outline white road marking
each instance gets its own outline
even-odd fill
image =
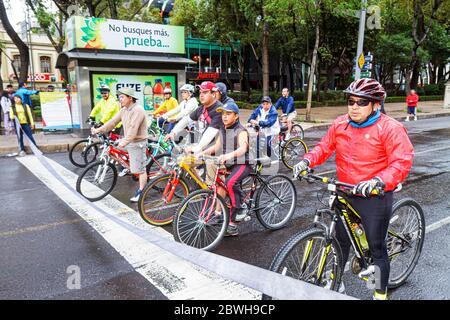
[[[444,147],[432,149],[416,152],[413,154],[417,155],[421,154],[428,153],[436,151],[447,150],[445,149],[450,149],[450,146],[445,146],[447,147]]]
[[[213,273],[200,268],[151,244],[128,230],[107,218],[82,201],[53,176],[33,155],[17,159],[89,224],[142,275],[170,299],[218,299],[223,300],[260,299],[260,293],[237,283],[222,278]],[[111,196],[107,197],[95,203],[100,208],[114,215],[118,218],[141,229],[150,229],[166,239],[173,239],[172,235],[161,228],[151,226],[145,223],[133,209],[125,205]],[[51,165],[70,185],[74,186],[77,178],[75,174],[47,157],[47,160]]]
[[[447,217],[430,225],[425,228],[426,229],[425,233],[427,234],[428,233],[444,226],[448,224],[450,224],[450,217]]]

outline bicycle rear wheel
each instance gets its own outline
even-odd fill
[[[285,226],[288,222],[294,213],[297,199],[296,189],[291,179],[284,175],[277,175],[271,177],[266,180],[266,184],[262,184],[256,195],[256,207],[260,209],[256,210],[256,215],[261,224],[268,229],[276,230]]]
[[[293,124],[292,129],[291,127],[291,132],[290,136],[293,137],[297,137],[303,140],[304,138],[304,131],[300,124]]]
[[[295,165],[302,160],[304,156],[308,151],[308,149],[304,141],[299,138],[291,138],[283,145],[281,153],[281,158],[283,163],[288,169],[292,170]]]
[[[106,163],[103,161],[97,161],[87,166],[78,178],[76,185],[76,190],[84,197],[92,202],[97,201],[103,198],[109,194],[114,188],[116,184],[118,175],[116,167],[110,162]]]
[[[89,143],[89,139],[84,139],[77,142],[70,148],[69,153],[69,159],[72,164],[78,167],[84,168],[87,164],[85,161],[84,155],[87,149],[90,145]]]
[[[333,237],[330,242],[327,241],[325,231],[318,228],[311,228],[300,232],[291,237],[282,247],[278,252],[272,262],[269,269],[272,271],[328,289],[337,291],[339,287],[343,270],[343,266],[341,249],[337,240]],[[273,298],[263,294],[262,300],[268,300]]]
[[[406,198],[400,200],[393,205],[393,213],[389,223],[387,240],[388,254],[390,261],[390,274],[388,284],[388,288],[396,288],[402,285],[413,271],[417,263],[421,253],[424,241],[425,231],[425,222],[423,210],[417,202],[410,198]]]
[[[213,190],[197,190],[189,195],[180,205],[175,215],[173,226],[173,234],[176,241],[200,249],[211,251],[215,249],[224,237],[229,220],[229,214],[224,201],[220,196],[215,197]],[[221,214],[216,216],[215,211],[217,200],[221,208]]]
[[[170,195],[172,187],[172,174],[166,174],[156,177],[149,181],[143,190],[138,202],[138,210],[140,215],[144,221],[152,225],[165,225],[172,222],[176,209],[181,202],[189,193],[189,188],[186,182],[182,178],[178,178],[178,183],[175,188],[172,195]]]

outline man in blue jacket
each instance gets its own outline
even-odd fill
[[[28,90],[28,87],[26,83],[19,83],[19,88],[16,92],[15,95],[19,95],[21,97],[23,105],[27,105],[28,104],[33,110],[33,108],[30,96],[39,93],[39,91],[35,90]]]
[[[288,140],[290,138],[290,134],[293,123],[297,115],[297,113],[295,109],[293,97],[289,95],[289,89],[287,88],[283,88],[282,93],[282,97],[280,97],[277,101],[275,105],[275,107],[277,110],[281,107],[283,114],[287,115],[287,122],[288,130],[284,140]]]
[[[270,157],[271,155],[271,144],[273,137],[278,135],[280,131],[280,125],[278,119],[278,113],[273,105],[272,106],[271,98],[267,96],[264,96],[261,101],[261,103],[254,111],[251,115],[248,121],[248,126],[260,126],[260,133],[263,133],[266,138],[267,155]],[[259,143],[259,139],[256,141]],[[259,145],[257,147],[259,151]]]

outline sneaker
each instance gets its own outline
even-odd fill
[[[137,189],[133,197],[131,199],[130,197],[130,202],[138,202],[139,199],[142,192],[142,190],[138,189]]]
[[[23,150],[21,150],[18,155],[19,157],[23,157],[26,156],[26,152]]]
[[[358,277],[363,280],[368,280],[370,276],[374,275],[375,271],[375,267],[374,265],[370,265],[368,268],[362,271],[358,274]]]
[[[408,116],[405,120],[405,121],[409,121],[409,117]]]
[[[124,168],[118,175],[119,177],[123,177],[127,175],[127,173],[128,175],[130,171],[126,168]]]
[[[246,208],[242,208],[238,209],[235,209],[235,216],[234,214],[235,220],[236,222],[240,222],[244,220],[248,215],[248,211],[250,211]]]
[[[234,224],[229,224],[227,228],[225,236],[237,236],[239,234],[238,227]]]
[[[414,120],[415,121],[417,121],[417,117],[415,115]]]
[[[388,300],[388,296],[386,291],[386,293],[379,293],[376,291],[374,291],[372,298],[372,300]]]

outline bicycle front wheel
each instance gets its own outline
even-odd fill
[[[97,161],[87,166],[78,178],[76,185],[76,189],[81,195],[87,199],[92,202],[97,201],[103,198],[109,194],[114,188],[116,184],[118,175],[116,167],[110,162],[106,163],[103,161]]]
[[[178,178],[178,182],[176,186],[173,185],[173,178],[172,174],[166,174],[157,177],[149,181],[143,190],[138,202],[138,210],[140,215],[144,221],[152,225],[165,225],[171,223],[173,220],[174,214],[178,206],[181,202],[189,193],[189,188],[186,182],[182,178]]]
[[[419,204],[414,200],[410,198],[406,198],[400,200],[393,205],[393,213],[389,223],[387,240],[388,254],[390,261],[390,274],[388,284],[388,288],[396,288],[402,285],[413,271],[417,263],[421,253],[424,241],[425,231],[425,222],[423,210]]]
[[[282,228],[288,223],[294,212],[297,199],[297,195],[295,187],[291,179],[284,175],[277,175],[269,178],[262,184],[256,195],[256,215],[261,224],[266,228],[274,230]]]
[[[308,151],[308,149],[304,141],[299,138],[291,138],[283,145],[281,154],[281,158],[283,163],[288,169],[292,170],[295,165],[302,160],[304,156]]]
[[[84,156],[86,151],[90,145],[89,143],[89,139],[84,139],[77,142],[70,148],[69,153],[69,159],[72,164],[78,167],[84,168],[88,164],[85,162],[85,158]]]
[[[278,252],[272,262],[269,269],[272,271],[328,289],[337,291],[339,287],[343,270],[342,253],[338,241],[333,237],[328,241],[324,230],[317,228],[311,228],[300,232],[291,237],[282,247]],[[269,296],[263,295],[264,300],[272,299]]]
[[[173,234],[176,241],[200,249],[211,251],[215,249],[224,237],[229,221],[229,214],[223,199],[217,195],[211,190],[197,190],[189,195],[180,205],[175,216],[173,226]],[[217,207],[220,207],[222,213],[216,214],[215,212]]]

